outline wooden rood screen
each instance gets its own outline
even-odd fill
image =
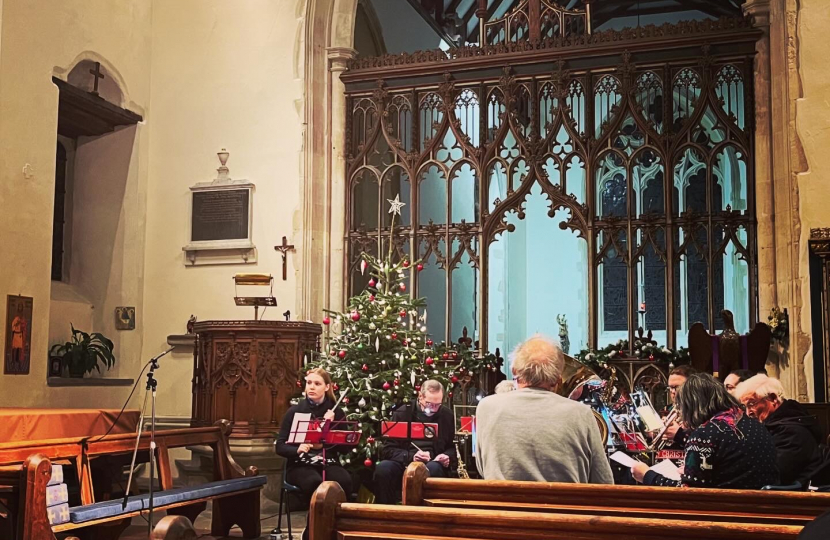
[[[525,218],[532,189],[549,200],[545,213],[584,244],[561,256],[572,257],[586,268],[573,278],[582,282],[587,320],[569,321],[571,329],[587,327],[588,345],[597,346],[627,336],[630,343],[638,325],[653,330],[668,347],[684,344],[689,325],[702,320],[710,330],[718,328],[720,309],[731,307],[741,332],[756,322],[755,239],[752,76],[755,41],[761,34],[745,19],[724,19],[588,33],[588,27],[494,45],[356,59],[341,77],[347,88],[348,278],[353,294],[362,291],[369,276],[359,272],[360,253],[388,249],[391,220],[386,201],[398,194],[406,205],[392,235],[394,257],[423,258],[425,267],[414,279],[412,293],[429,300],[429,332],[439,339],[459,337],[464,326],[477,330],[483,348],[492,351],[499,345],[490,322],[495,321],[504,283],[511,279],[503,255],[493,255],[490,248],[510,235]]]

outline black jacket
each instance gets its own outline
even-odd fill
[[[307,399],[303,398],[298,404],[291,407],[285,414],[282,421],[279,434],[276,443],[276,453],[281,456],[287,458],[289,467],[296,464],[299,458],[297,451],[299,444],[291,444],[287,443],[290,433],[293,420],[296,413],[311,413],[312,418],[317,419],[322,419],[324,415],[334,404],[327,396],[322,403],[318,405],[314,405]],[[336,462],[341,452],[346,450],[336,445],[332,446],[326,445],[326,461],[330,463]],[[335,411],[335,421],[345,420],[345,413],[338,407]],[[319,451],[311,451],[312,455]]]
[[[812,473],[818,469],[822,461],[821,451],[819,447],[822,436],[821,429],[815,417],[809,414],[797,401],[787,399],[772,413],[765,419],[764,424],[771,434],[775,444],[782,484],[786,485],[797,481],[806,486]]]
[[[452,461],[456,461],[456,454],[454,446],[455,426],[454,416],[446,406],[442,406],[432,417],[426,417],[416,404],[407,404],[396,409],[392,416],[392,422],[413,422],[438,423],[438,437],[434,439],[387,439],[383,444],[381,451],[381,459],[395,461],[405,466],[412,462],[417,449],[411,444],[413,443],[425,451],[429,452],[432,458],[445,453]]]

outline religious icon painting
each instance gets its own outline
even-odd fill
[[[31,339],[32,325],[33,298],[29,297],[7,295],[7,310],[6,337],[4,363],[4,374],[29,374],[30,368]]]
[[[117,330],[135,330],[135,307],[115,307],[115,326]]]

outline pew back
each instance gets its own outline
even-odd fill
[[[413,463],[406,470],[403,486],[403,504],[409,506],[424,506],[498,510],[513,509],[531,512],[579,514],[632,517],[649,517],[670,519],[803,525],[830,508],[830,494],[809,493],[711,489],[674,489],[659,487],[506,481],[467,480],[430,478],[423,464]]]
[[[698,522],[667,519],[632,518],[493,510],[401,506],[371,505],[348,503],[342,490],[335,482],[324,482],[314,494],[310,511],[310,540],[356,539],[391,540],[425,539],[448,540],[606,540],[610,538],[624,538],[628,540],[675,540],[679,538],[692,538],[699,540],[795,540],[802,527],[789,525]]]

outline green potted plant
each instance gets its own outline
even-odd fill
[[[99,333],[90,334],[76,329],[71,324],[72,334],[72,339],[62,344],[55,344],[50,351],[50,355],[60,358],[62,369],[68,370],[70,377],[83,377],[86,373],[96,369],[101,372],[99,362],[109,369],[114,365],[113,344],[109,339]]]

